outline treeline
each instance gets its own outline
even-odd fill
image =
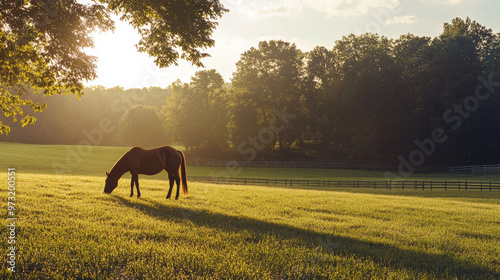
[[[212,157],[238,158],[243,160],[307,158],[322,159],[350,159],[394,163],[402,158],[414,165],[496,163],[500,160],[500,35],[472,20],[457,19],[445,24],[443,32],[435,38],[417,36],[408,34],[392,40],[376,34],[349,35],[336,42],[333,48],[317,47],[309,52],[302,52],[293,44],[281,41],[260,42],[258,46],[243,53],[229,85],[215,70],[198,71],[189,84],[177,82],[167,89],[153,89],[131,90],[94,88],[86,91],[85,97],[78,101],[65,97],[57,100],[65,104],[49,104],[56,99],[51,96],[46,114],[42,113],[38,124],[32,128],[14,131],[11,137],[26,141],[26,132],[35,129],[45,136],[36,140],[53,138],[49,142],[58,141],[58,135],[69,141],[77,141],[82,130],[95,128],[98,121],[107,118],[116,127],[103,144],[140,145],[150,146],[162,143],[173,143],[185,146],[188,152],[197,157]],[[117,100],[130,95],[131,91],[144,92],[147,97],[123,106],[122,111],[118,110]],[[53,116],[47,113],[54,105],[58,107],[59,116]],[[48,119],[48,128],[39,124]]]
[[[164,132],[161,123],[154,127],[147,125],[138,126],[136,134],[144,134],[146,140],[134,144],[135,138],[128,133],[129,125],[124,118],[129,117],[139,108],[147,108],[155,113],[160,111],[170,93],[170,89],[163,89],[156,87],[126,90],[120,87],[110,88],[98,87],[84,88],[84,95],[79,99],[71,95],[63,95],[45,96],[35,95],[30,98],[36,102],[48,104],[44,111],[31,113],[37,118],[35,125],[31,125],[21,128],[19,123],[13,123],[8,121],[4,122],[12,127],[12,132],[7,135],[0,135],[0,141],[45,144],[69,144],[74,145],[87,142],[94,145],[126,146],[137,145],[163,145],[166,141],[159,139]],[[146,133],[140,129],[149,129],[156,132],[154,137]],[[152,139],[158,139],[154,143]]]

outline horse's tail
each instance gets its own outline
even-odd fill
[[[182,184],[183,192],[186,196],[188,193],[187,179],[186,172],[186,163],[184,154],[180,151],[177,151],[180,153],[181,157],[181,172]]]

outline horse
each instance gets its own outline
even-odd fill
[[[184,153],[169,146],[163,146],[156,148],[147,150],[140,147],[133,147],[128,151],[115,163],[110,172],[106,172],[106,176],[104,193],[109,194],[117,187],[118,181],[126,172],[130,172],[132,176],[131,181],[131,198],[133,195],[135,183],[138,199],[141,195],[139,188],[138,174],[153,175],[157,174],[163,170],[167,172],[169,179],[170,187],[166,198],[170,199],[175,179],[177,187],[177,191],[175,199],[178,199],[179,193],[180,182],[182,178],[183,194],[188,195],[188,190],[186,174],[186,163]],[[181,176],[179,176],[179,168],[181,171]]]

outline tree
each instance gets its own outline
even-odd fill
[[[189,151],[198,153],[198,155],[207,156],[216,156],[218,153],[226,150],[228,146],[228,99],[224,81],[221,75],[214,70],[203,70],[197,72],[189,84],[182,84],[179,82],[172,84],[172,96],[167,98],[167,105],[163,107],[162,112],[166,120],[167,134],[180,144],[184,145]]]
[[[32,101],[30,91],[47,95],[70,93],[80,96],[83,91],[82,81],[96,78],[96,58],[83,53],[84,48],[93,46],[91,33],[97,30],[106,31],[114,29],[114,24],[110,17],[111,13],[121,14],[121,19],[128,21],[143,36],[137,45],[139,51],[147,53],[155,58],[155,63],[160,67],[166,67],[177,62],[179,58],[187,60],[198,66],[202,66],[201,59],[209,55],[201,51],[205,48],[213,46],[214,42],[210,37],[216,26],[216,21],[226,10],[218,0],[191,1],[131,0],[98,0],[88,4],[82,4],[75,0],[13,0],[0,2],[0,108],[6,117],[16,121],[19,116],[25,116],[20,120],[24,125],[34,123],[35,118],[24,113],[26,107],[40,112],[45,106]],[[0,121],[0,133],[8,133],[11,129]]]
[[[162,145],[165,143],[164,136],[163,123],[155,107],[152,106],[136,105],[127,110],[117,127],[117,133],[118,143],[127,146],[136,146],[149,147],[149,148]]]
[[[487,70],[487,60],[490,53],[494,38],[491,30],[468,18],[464,20],[456,17],[451,23],[445,23],[442,34],[433,40],[431,45],[430,70],[428,94],[424,97],[428,106],[427,122],[434,127],[443,127],[449,139],[444,147],[437,152],[441,162],[466,164],[472,162],[475,155],[474,139],[482,139],[484,133],[489,134],[488,129],[481,129],[482,133],[475,129],[481,127],[486,128],[483,122],[495,123],[491,121],[487,121],[488,117],[483,115],[484,108],[470,116],[466,114],[460,115],[460,126],[456,121],[450,122],[458,113],[457,106],[461,106],[466,98],[474,94],[479,83],[478,76],[486,77],[490,74]],[[450,110],[454,111],[450,114],[442,114]],[[494,126],[490,128],[496,130]],[[492,137],[484,135],[487,138]],[[475,147],[480,149],[483,147]]]
[[[276,111],[286,110],[290,114],[296,114],[300,105],[301,94],[300,89],[303,72],[303,56],[301,51],[293,44],[279,40],[280,41],[260,41],[258,48],[253,48],[243,53],[236,65],[237,69],[232,78],[232,112],[233,120],[232,141],[236,146],[250,137],[257,137],[261,129],[268,129],[271,122],[276,116]],[[270,141],[261,144],[271,150],[275,148],[283,151],[291,147],[300,133],[300,129],[290,124],[288,127],[275,133]]]
[[[338,95],[339,91],[338,87],[341,78],[338,58],[333,52],[323,47],[317,47],[306,54],[306,64],[304,80],[302,88],[303,99],[301,119],[305,120],[307,124],[304,127],[303,139],[304,144],[301,149],[309,150],[307,146],[309,146],[321,157],[329,157],[338,152],[339,144],[342,142],[338,128],[339,121],[336,120],[338,109]]]
[[[437,102],[432,98],[428,98],[430,86],[433,78],[430,67],[431,53],[430,49],[431,41],[431,37],[421,37],[410,34],[405,34],[393,42],[393,54],[397,73],[399,73],[398,78],[393,85],[399,94],[401,110],[398,119],[404,123],[398,130],[399,139],[400,143],[399,147],[399,153],[407,153],[414,149],[414,140],[423,136],[427,137],[435,127],[430,127],[428,116],[429,112]]]
[[[395,133],[401,125],[399,117],[401,108],[400,103],[400,96],[394,85],[397,80],[397,72],[394,66],[394,60],[391,53],[392,41],[380,35],[367,33],[359,36],[351,34],[336,43],[334,51],[340,61],[342,77],[338,99],[340,109],[338,113],[342,122],[338,128],[345,134],[344,149],[348,150],[351,156],[357,159],[374,160],[381,160],[395,151],[393,149],[398,143]]]

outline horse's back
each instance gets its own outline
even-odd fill
[[[172,153],[177,153],[178,151],[178,150],[170,146],[163,146],[153,149],[154,151],[155,149],[163,152]]]
[[[130,148],[128,152],[126,153],[131,153],[133,154],[140,153],[146,150],[141,147],[136,146],[131,148]]]
[[[128,152],[136,153],[137,152],[155,151],[157,150],[164,151],[177,152],[178,150],[170,146],[166,145],[164,146],[160,146],[155,148],[149,149],[145,149],[141,147],[137,146],[130,148]]]
[[[160,172],[167,167],[173,165],[180,165],[180,155],[178,151],[174,148],[170,146],[162,146],[157,148],[149,149],[144,149],[140,147],[133,147],[127,152],[127,156],[130,160],[136,167],[140,173],[150,175],[156,174]]]
[[[157,148],[159,153],[164,160],[164,163],[166,167],[172,170],[177,170],[180,166],[182,162],[182,156],[180,152],[176,149],[170,146],[163,146]]]

